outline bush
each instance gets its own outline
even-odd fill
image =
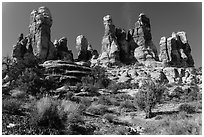
[[[166,126],[162,128],[164,129],[162,130],[161,134],[166,135],[199,135],[202,129],[201,128],[198,124],[198,123],[195,122],[191,120],[184,119],[182,120],[174,121],[170,120],[164,121],[166,122]]]
[[[109,121],[110,123],[114,122],[114,121],[117,117],[111,114],[106,114],[102,117],[105,119]]]
[[[136,83],[128,83],[130,82],[123,83],[125,82],[118,83],[112,82],[112,84],[111,82],[107,88],[111,90],[112,90],[113,93],[117,93],[118,90],[125,89],[137,89],[138,88],[138,84]]]
[[[188,104],[184,103],[186,104],[181,104],[178,108],[178,109],[181,113],[183,111],[189,113],[195,113],[196,111],[196,107],[189,104]]]
[[[64,112],[63,111],[59,112],[58,106],[58,102],[50,97],[44,97],[42,98],[36,102],[31,113],[31,125],[35,127],[40,127],[51,128],[59,130],[64,129],[65,123],[64,123],[66,120],[66,116]]]
[[[23,111],[21,111],[21,106],[23,103],[23,102],[17,99],[11,98],[6,98],[2,100],[2,112],[5,112],[13,114],[19,114]]]
[[[121,104],[114,98],[109,96],[105,96],[103,95],[101,96],[100,96],[98,100],[98,104],[107,105],[113,105],[118,106]]]
[[[138,109],[136,108],[134,103],[132,101],[126,100],[128,101],[121,102],[120,105],[121,108],[126,108],[131,110],[135,110],[134,111]]]
[[[95,105],[92,104],[91,106],[87,108],[87,112],[89,112],[96,115],[103,115],[108,112],[109,112],[108,109],[108,107],[104,105],[99,104],[97,105],[93,104]]]
[[[160,100],[164,91],[163,88],[162,89],[160,85],[155,85],[155,83],[150,79],[146,80],[143,80],[143,87],[142,85],[138,92],[135,96],[135,100],[136,104],[140,109],[145,111],[146,115],[146,118],[148,118],[152,117],[152,113],[151,110]]]
[[[94,68],[93,66],[91,73],[89,74],[90,75],[82,78],[82,82],[83,86],[87,86],[92,85],[98,88],[105,88],[109,85],[110,81],[110,80],[107,76],[105,72],[107,71],[103,68],[99,66],[95,66]]]

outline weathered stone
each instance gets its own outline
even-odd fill
[[[142,61],[146,61],[146,55],[150,53],[151,53],[152,59],[157,60],[158,60],[157,50],[155,46],[152,41],[151,31],[150,22],[149,18],[143,13],[139,15],[139,19],[138,20],[135,24],[135,27],[133,37],[134,41],[139,47],[136,48],[134,53],[135,57],[139,62]],[[147,51],[146,52],[146,53],[143,52]],[[144,48],[141,48],[142,47]]]
[[[112,64],[118,64],[120,62],[119,53],[120,53],[119,49],[119,45],[118,45],[115,33],[115,27],[112,22],[112,19],[110,15],[108,15],[104,17],[103,20],[105,31],[102,41],[102,46],[100,59],[101,63],[106,64],[107,64],[107,62],[111,63]]]
[[[166,61],[169,60],[167,49],[167,41],[166,37],[162,37],[159,44],[160,44],[160,49],[159,60],[163,62],[165,59]]]
[[[119,57],[120,55],[120,61],[124,63],[128,63],[130,62],[129,58],[130,54],[130,50],[128,41],[126,39],[126,34],[125,30],[118,28],[120,29],[116,29],[116,35],[118,44],[120,48],[120,52]]]
[[[60,60],[68,61],[73,62],[74,58],[73,60],[73,54],[71,50],[68,50],[67,43],[67,38],[65,37],[60,38],[59,40],[55,40],[54,43],[53,53],[54,52],[53,54],[56,54],[56,58]]]
[[[182,31],[180,32],[176,32],[178,33],[173,32],[171,37],[167,38],[167,42],[164,42],[164,37],[161,38],[160,45],[160,61],[165,61],[169,64],[167,65],[178,67],[193,67],[194,65],[194,61],[191,55],[191,50],[190,45],[189,45],[187,40],[186,33]],[[165,48],[166,46],[166,50]]]
[[[169,68],[164,68],[163,71],[167,78],[169,82],[169,83],[173,83],[177,80],[175,79],[179,77],[179,73],[177,68],[171,67],[167,67]]]
[[[32,44],[34,55],[41,60],[44,61],[46,60],[48,56],[49,56],[50,59],[52,55],[49,55],[49,53],[51,54],[53,53],[48,51],[51,49],[52,49],[53,44],[51,44],[50,37],[50,29],[52,25],[52,17],[50,12],[48,8],[43,6],[44,7],[39,7],[38,10],[34,10],[31,12],[30,21],[29,32],[31,36],[32,40]]]
[[[86,50],[88,49],[88,42],[86,38],[84,37],[86,36],[80,35],[76,38],[76,47],[78,51],[78,57],[77,61],[83,61],[85,62],[91,59],[92,58],[92,54],[90,50]]]
[[[88,75],[90,73],[91,69],[88,67],[83,66],[78,64],[67,61],[57,60],[48,60],[50,61],[46,61],[42,64],[39,65],[44,68],[45,68],[45,77],[46,75],[49,80],[50,78],[58,80],[60,83],[64,83],[68,82],[73,84],[77,82],[80,82],[81,78]]]
[[[26,45],[28,40],[26,39],[28,38],[23,38],[23,34],[21,34],[16,45],[13,46],[12,55],[13,59],[17,61],[18,62],[21,60],[23,60],[23,57],[24,55],[27,51]]]

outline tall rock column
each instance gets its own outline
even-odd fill
[[[101,62],[106,64],[107,63],[116,64],[120,62],[119,55],[119,48],[116,37],[115,33],[116,29],[115,31],[115,26],[113,24],[112,19],[110,15],[106,15],[108,16],[103,17],[103,23],[105,28],[105,32],[102,40],[102,47],[101,51],[100,60]]]
[[[30,21],[29,32],[31,36],[32,42],[31,42],[32,44],[34,55],[38,58],[43,61],[47,60],[47,58],[51,59],[55,57],[51,56],[55,54],[52,53],[55,52],[53,43],[50,40],[50,29],[52,25],[52,17],[49,9],[48,8],[43,6],[44,7],[39,7],[38,10],[33,10],[31,13],[30,17]]]
[[[134,35],[133,33],[133,38],[135,42],[138,46],[135,50],[134,53],[135,58],[140,62],[141,61],[146,61],[147,58],[146,57],[150,58],[150,57],[154,60],[158,60],[157,50],[155,46],[152,41],[151,31],[150,22],[149,18],[143,13],[141,13],[138,20],[135,24]]]
[[[88,42],[85,36],[81,35],[79,35],[76,39],[76,47],[78,51],[78,57],[77,61],[82,61],[86,62],[90,60],[92,57],[92,52],[89,50],[88,49],[89,45],[88,47]]]

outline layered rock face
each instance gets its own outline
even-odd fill
[[[172,36],[166,39],[165,37],[162,37],[160,41],[160,51],[159,60],[166,63],[166,65],[178,67],[193,67],[194,65],[194,61],[191,54],[191,49],[189,44],[187,40],[186,33],[182,31],[180,32],[174,33],[173,31]]]
[[[108,16],[103,17],[103,23],[105,28],[105,32],[102,40],[102,45],[101,54],[100,58],[101,62],[106,63],[116,64],[120,62],[119,53],[120,52],[115,33],[116,30],[114,25],[113,24],[112,19],[110,15],[106,15]]]
[[[83,66],[79,65],[78,65],[74,63],[69,62],[60,60],[49,60],[51,61],[46,61],[42,64],[39,65],[45,69],[45,75],[47,79],[54,79],[58,81],[62,84],[65,83],[76,84],[76,83],[81,81],[81,78],[90,74],[91,69],[88,67]]]
[[[134,32],[132,37],[133,37],[134,42],[139,46],[135,48],[134,53],[135,58],[140,62],[141,61],[146,61],[148,59],[152,59],[157,61],[158,59],[157,50],[155,46],[152,41],[151,31],[150,22],[149,18],[143,13],[141,13],[138,20],[135,24]]]
[[[48,59],[54,59],[54,52],[55,52],[53,43],[50,40],[50,29],[52,25],[52,17],[49,9],[45,7],[39,7],[38,10],[34,10],[31,12],[30,19],[29,33],[30,33],[31,40],[33,51],[35,56],[43,61],[47,60]]]

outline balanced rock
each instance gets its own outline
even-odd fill
[[[52,25],[52,17],[49,9],[48,8],[43,6],[44,7],[39,7],[38,10],[34,10],[31,12],[30,19],[29,32],[32,39],[32,44],[34,55],[38,58],[43,61],[45,61],[48,57],[49,55],[49,59],[55,58],[50,50],[51,48],[52,50],[54,46],[50,40],[51,36],[50,35],[50,29]]]
[[[149,18],[143,13],[141,13],[138,20],[135,24],[134,32],[133,34],[133,38],[135,42],[138,46],[135,50],[134,55],[136,59],[140,62],[141,61],[146,61],[146,56],[149,54],[153,60],[158,60],[157,50],[155,46],[152,41],[151,31],[150,22]]]

